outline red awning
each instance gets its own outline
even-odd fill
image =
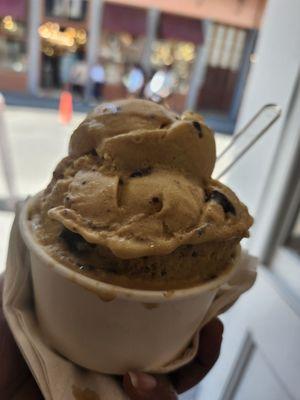
[[[0,3],[0,17],[3,17],[9,15],[13,18],[20,21],[25,21],[26,19],[26,1],[24,0],[1,0]]]
[[[203,40],[202,24],[201,20],[184,17],[177,15],[163,13],[161,16],[159,31],[159,38],[166,39],[173,39],[183,41],[187,41],[192,42],[198,45],[202,44]]]
[[[104,4],[103,23],[103,30],[111,32],[126,32],[132,34],[133,36],[144,35],[146,34],[146,10],[141,8],[106,3]]]

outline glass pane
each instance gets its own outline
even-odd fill
[[[220,24],[214,23],[211,34],[209,38],[208,51],[208,59],[206,69],[206,75],[198,99],[198,109],[213,112],[229,112],[234,96],[239,77],[240,70],[246,61],[243,57],[247,36],[246,30]]]
[[[86,17],[87,1],[85,0],[78,0],[74,1],[70,0],[46,0],[46,15],[50,17],[55,17],[66,18],[72,20],[82,20]]]
[[[39,27],[39,33],[41,40],[42,61],[41,78],[41,86],[48,95],[55,95],[57,90],[63,88],[72,87],[76,96],[82,97],[87,78],[87,67],[85,59],[87,36],[87,30],[83,27],[63,26],[56,22],[47,21]]]
[[[168,71],[172,71],[174,76],[173,79],[175,83],[174,88],[175,86],[174,92],[184,95],[187,94],[192,66],[196,53],[196,47],[194,43],[182,41],[164,39],[162,40],[156,40],[152,46],[151,65],[154,70],[166,69]]]
[[[139,98],[145,81],[145,73],[142,64],[142,60],[145,43],[145,37],[143,34],[135,35],[128,31],[118,32],[103,31],[102,34],[98,52],[99,56],[98,63],[104,70],[103,79],[101,83],[101,92],[97,94],[96,89],[97,80],[91,75],[94,87],[93,92],[93,98],[103,97],[106,100],[112,100],[133,95]]]
[[[26,67],[26,26],[24,22],[18,21],[11,16],[7,15],[0,19],[0,69],[6,69],[11,70],[16,72],[20,72],[25,71]]]

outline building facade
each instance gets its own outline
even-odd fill
[[[199,110],[211,118],[214,128],[230,132],[233,128],[250,62],[255,60],[253,50],[265,4],[265,0],[227,0],[225,8],[222,0],[206,1],[188,0],[184,2],[160,0],[151,1],[145,0],[2,0],[0,6],[0,91],[29,93],[38,96],[57,97],[62,88],[71,88],[79,99],[89,100],[97,95],[94,88],[98,88],[100,98],[110,100],[132,94],[131,89],[141,82],[140,92],[134,94],[143,95],[152,77],[157,76],[152,86],[158,87],[162,76],[168,76],[172,90],[168,92],[168,104],[179,111],[187,107]],[[161,93],[167,91],[162,83]]]

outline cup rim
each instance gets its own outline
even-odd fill
[[[36,199],[40,196],[41,192],[37,194],[29,197],[22,206],[18,221],[21,235],[28,249],[40,258],[39,259],[44,261],[47,266],[51,267],[61,276],[79,285],[84,288],[99,295],[100,299],[102,293],[104,302],[107,294],[107,299],[122,298],[152,303],[159,303],[181,299],[194,297],[204,292],[213,291],[229,280],[234,273],[238,266],[241,255],[241,247],[239,245],[231,266],[226,268],[224,272],[214,279],[204,283],[186,288],[178,289],[154,290],[136,289],[119,286],[94,279],[68,268],[48,254],[44,248],[38,243],[29,226],[28,219],[28,213],[30,208]]]

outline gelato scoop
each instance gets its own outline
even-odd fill
[[[228,187],[211,178],[216,158],[214,135],[198,114],[187,112],[179,116],[162,106],[145,100],[131,99],[102,104],[89,114],[74,132],[70,140],[69,155],[59,163],[46,190],[40,194],[31,215],[32,226],[37,239],[54,258],[68,266],[97,279],[123,286],[159,289],[185,287],[213,278],[229,267],[241,239],[248,236],[248,230],[253,221],[245,206]]]

